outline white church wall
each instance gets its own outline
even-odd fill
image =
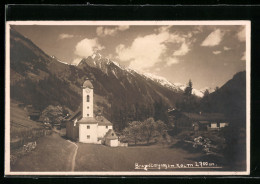
[[[100,126],[99,124],[98,129],[98,137],[104,137],[104,136],[108,131],[108,130],[112,129],[112,126],[102,126],[104,125]]]
[[[79,142],[88,143],[95,143],[99,142],[97,140],[97,124],[80,124],[79,127]]]
[[[113,147],[118,147],[118,140],[116,139],[114,140],[110,140],[110,146]]]

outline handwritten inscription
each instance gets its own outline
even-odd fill
[[[174,164],[153,164],[155,163],[143,164],[135,163],[135,169],[138,170],[146,170],[144,171],[151,170],[166,170],[180,168],[221,168],[223,167],[219,167],[216,163],[208,162],[193,162],[195,163],[190,163],[182,164],[178,163]]]

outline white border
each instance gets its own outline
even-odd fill
[[[251,33],[251,22],[246,20],[238,20],[236,21],[10,21],[6,22],[6,55],[5,62],[6,66],[5,70],[6,74],[5,89],[5,152],[5,175],[72,175],[81,175],[94,176],[101,175],[105,176],[110,175],[165,175],[169,176],[170,175],[250,175],[250,127],[250,115],[251,109],[250,111],[251,81],[250,77],[251,75]],[[247,166],[246,171],[238,172],[230,171],[200,171],[196,172],[190,171],[170,171],[148,172],[144,171],[118,172],[11,172],[10,169],[10,102],[10,38],[10,25],[75,25],[126,25],[168,25],[246,25],[246,95],[246,109],[247,113],[246,120],[247,121],[246,128],[246,133],[247,153],[246,158]]]

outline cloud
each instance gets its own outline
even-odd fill
[[[221,53],[221,51],[213,51],[213,55],[214,53],[216,55]]]
[[[96,38],[92,39],[84,38],[86,39],[84,39],[77,43],[76,47],[75,48],[75,52],[74,52],[77,56],[82,57],[87,57],[92,55],[95,51],[104,49],[104,46],[102,46],[99,44],[97,39]]]
[[[162,68],[155,68],[155,72],[156,70],[157,72],[162,70],[160,69]]]
[[[244,52],[242,58],[241,56],[241,60],[244,60],[245,62],[246,58],[246,52]]]
[[[70,34],[63,34],[65,33],[61,34],[58,36],[58,39],[62,39],[73,38],[75,36]]]
[[[123,26],[118,26],[118,30],[123,31],[124,31],[130,28],[130,26],[128,25],[121,25]]]
[[[202,43],[201,46],[205,46],[212,47],[218,45],[220,45],[218,44],[222,41],[224,34],[225,36],[225,31],[219,30],[221,29],[216,29],[216,30],[210,33]]]
[[[128,29],[129,29],[130,26],[128,25],[124,25],[122,26],[118,26],[114,28],[107,28],[107,27],[105,28],[101,26],[99,27],[97,27],[96,31],[97,35],[102,37],[109,36],[114,36],[120,31],[124,31]]]
[[[154,64],[159,62],[159,58],[164,51],[165,53],[166,47],[163,43],[166,39],[167,35],[160,35],[152,34],[144,37],[139,37],[135,39],[130,47],[126,47],[122,44],[117,47],[116,50],[117,55],[118,53],[118,58],[123,61],[131,61],[129,67],[132,68],[141,70],[143,69],[147,69],[150,67],[154,66]]]
[[[126,61],[130,62],[129,67],[134,69],[141,70],[147,70],[155,65],[155,64],[163,62],[168,66],[170,66],[173,64],[179,63],[178,57],[186,55],[190,50],[191,43],[188,36],[184,36],[176,33],[170,33],[169,26],[162,26],[154,30],[156,33],[138,37],[134,39],[134,41],[128,47],[122,44],[118,45],[116,49],[117,58],[122,61]],[[178,49],[173,52],[172,55],[167,54],[169,50],[169,44],[174,44],[178,46]]]
[[[186,42],[183,42],[180,48],[173,53],[173,56],[181,56],[186,55],[189,51],[190,49]]]
[[[166,62],[166,66],[171,66],[171,65],[179,63],[179,60],[177,58],[169,57],[171,58],[167,58]]]
[[[231,48],[224,46],[223,50],[224,49],[226,51],[231,50]]]
[[[246,39],[246,35],[245,26],[241,29],[240,30],[237,34],[237,37],[239,41],[244,42]]]

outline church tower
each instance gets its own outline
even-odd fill
[[[83,92],[82,94],[83,99],[81,100],[83,100],[82,107],[83,108],[82,111],[82,117],[85,118],[89,117],[93,117],[93,86],[90,80],[88,78],[83,84],[82,88]]]

